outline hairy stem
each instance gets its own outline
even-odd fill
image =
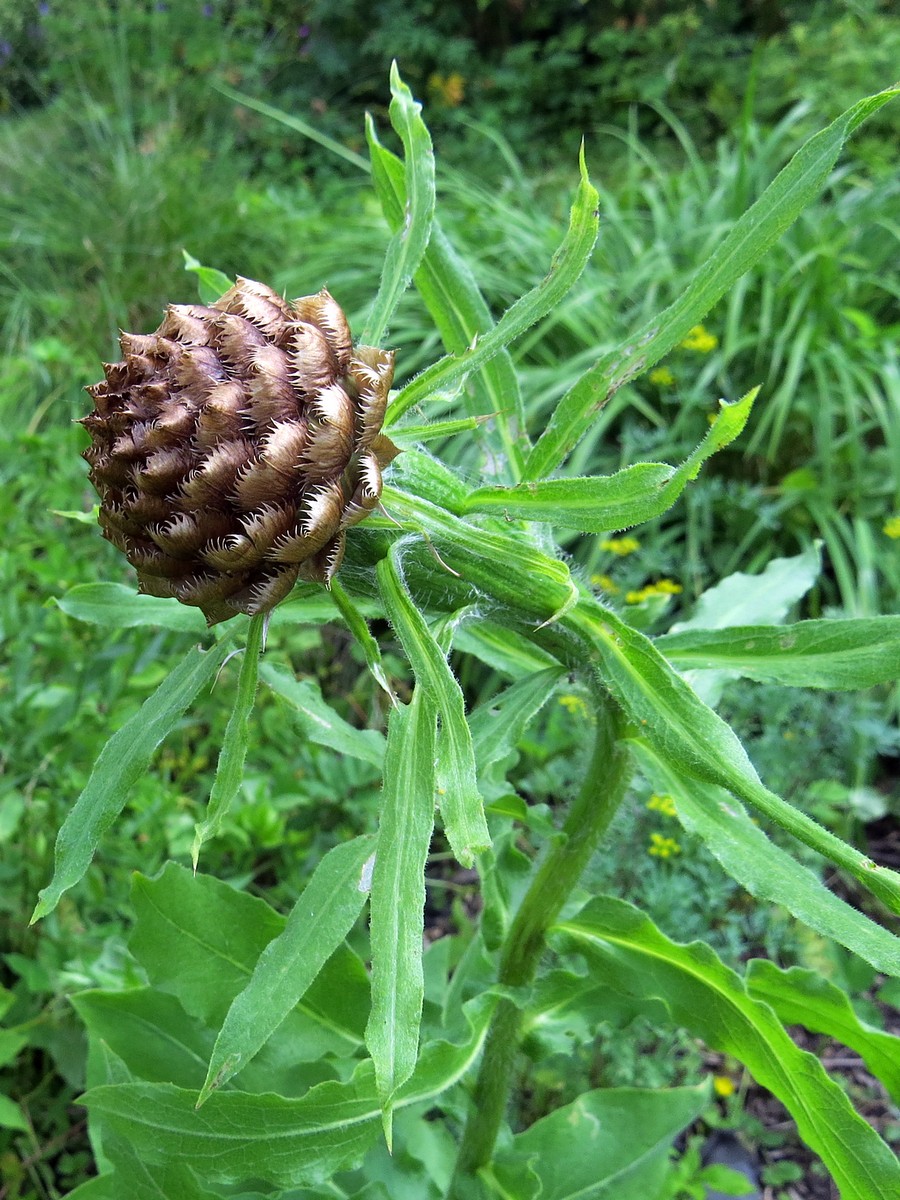
[[[546,932],[554,923],[608,827],[624,795],[631,773],[630,754],[619,740],[624,720],[609,696],[599,697],[595,744],[586,775],[564,823],[559,839],[548,851],[531,882],[507,934],[501,953],[498,983],[507,987],[524,987],[533,980],[545,943]],[[507,1106],[523,1015],[515,1001],[505,998],[500,1001],[492,1019],[455,1170],[446,1200],[470,1200],[479,1193],[474,1176],[490,1159]]]

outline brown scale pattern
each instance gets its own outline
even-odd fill
[[[238,614],[267,612],[289,593],[298,578],[329,583],[342,561],[346,528],[365,518],[377,504],[381,493],[381,470],[397,451],[381,431],[394,365],[394,353],[353,344],[344,313],[327,290],[289,302],[264,285],[241,277],[213,306],[172,305],[154,334],[121,334],[122,362],[104,364],[105,379],[88,388],[96,409],[82,421],[93,439],[85,454],[99,499],[103,535],[123,552],[137,571],[140,591],[200,607],[210,626]]]

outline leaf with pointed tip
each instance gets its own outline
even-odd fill
[[[285,701],[305,735],[312,741],[335,750],[340,754],[356,758],[380,768],[384,758],[384,736],[376,730],[360,730],[351,725],[332,709],[324,699],[317,683],[311,679],[298,680],[291,674],[267,662],[261,669],[261,678],[273,691]]]

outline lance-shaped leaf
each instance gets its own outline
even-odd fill
[[[440,715],[440,733],[437,746],[437,784],[438,800],[447,836],[454,854],[463,865],[471,866],[477,853],[491,844],[477,782],[472,738],[465,716],[463,694],[437,641],[407,592],[396,564],[396,549],[379,563],[377,570],[379,586],[388,616],[412,666],[419,687],[424,689]]]
[[[365,836],[332,848],[322,859],[288,917],[284,930],[262,952],[248,984],[232,1003],[214,1047],[198,1106],[248,1062],[299,1002],[334,951],[342,943],[358,917],[368,896],[370,868],[366,867],[374,852],[375,837]]]
[[[900,678],[900,616],[882,616],[870,618],[819,620],[808,620],[785,626],[743,626],[720,630],[693,629],[656,638],[656,646],[674,665],[684,669],[723,670],[762,682],[774,682],[786,686],[844,690],[865,688]]]
[[[643,1200],[659,1194],[669,1170],[669,1152],[677,1135],[697,1118],[710,1101],[708,1084],[691,1087],[649,1090],[633,1088],[611,1088],[585,1092],[578,1099],[535,1122],[495,1156],[488,1173],[499,1183],[501,1196],[534,1197],[543,1200]]]
[[[482,367],[532,325],[553,310],[578,279],[591,255],[598,232],[598,192],[589,182],[582,148],[580,159],[581,178],[572,207],[568,232],[553,258],[547,275],[535,288],[513,304],[494,326],[463,353],[445,357],[421,373],[400,391],[389,406],[386,424],[393,424],[412,406],[435,394],[444,394],[459,387],[471,372]]]
[[[619,990],[638,995],[654,994],[668,1006],[672,1019],[718,1050],[732,1055],[745,1064],[757,1082],[782,1101],[794,1117],[801,1137],[824,1160],[845,1200],[889,1200],[900,1192],[900,1167],[895,1156],[867,1122],[855,1112],[842,1089],[830,1079],[818,1060],[794,1044],[767,1004],[752,999],[740,977],[722,963],[708,946],[698,942],[688,946],[669,941],[642,912],[623,902],[605,897],[593,900],[573,918],[556,927],[586,955],[599,976]]]
[[[431,138],[421,116],[421,105],[415,102],[407,85],[401,79],[395,61],[391,68],[390,82],[392,98],[389,110],[390,119],[404,146],[405,160],[404,180],[406,200],[403,222],[393,235],[386,251],[381,283],[361,339],[365,345],[380,345],[391,317],[401,296],[409,285],[426,249],[430,237],[435,205],[435,168]]]
[[[356,758],[380,767],[384,758],[384,736],[375,730],[360,730],[351,725],[327,704],[317,683],[312,679],[299,680],[286,671],[266,662],[261,669],[261,678],[274,692],[285,700],[306,736],[315,743],[329,747],[341,754]]]
[[[379,646],[369,629],[363,613],[358,604],[347,593],[336,577],[331,581],[329,596],[346,623],[352,635],[363,652],[368,669],[379,685],[395,704],[395,698],[384,667]]]
[[[456,252],[435,218],[429,244],[414,277],[414,283],[437,327],[446,350],[451,354],[461,354],[493,326],[493,318],[468,265]],[[482,415],[494,414],[509,461],[518,477],[522,463],[525,415],[517,374],[509,351],[502,350],[481,368],[476,380],[479,396],[469,410]],[[402,226],[406,204],[403,162],[379,143],[371,118],[367,115],[366,127],[372,165],[372,177],[386,220],[395,232]],[[444,422],[416,431],[420,439],[443,435],[435,430],[447,425],[447,434],[458,431],[453,426],[475,428],[477,419],[469,418],[473,423],[467,426],[462,422]],[[412,438],[411,430],[405,427],[391,436]],[[510,409],[515,417],[517,429],[510,419]]]
[[[768,1003],[785,1025],[798,1024],[813,1032],[826,1034],[858,1053],[872,1074],[883,1083],[895,1101],[900,1100],[900,1038],[869,1025],[858,1017],[845,993],[817,972],[798,967],[782,970],[769,960],[757,959],[748,964],[747,989],[755,999]]]
[[[681,341],[731,286],[764,255],[825,185],[845,141],[860,124],[900,92],[898,86],[859,101],[825,129],[809,140],[736,224],[720,246],[674,303],[622,344],[601,358],[564,396],[526,463],[526,479],[541,479],[556,469],[590,426],[591,418],[621,386],[648,370]]]
[[[585,635],[595,653],[601,678],[661,758],[688,775],[725,787],[803,842],[850,873],[895,912],[900,912],[900,875],[878,865],[763,786],[735,732],[701,700],[647,638],[595,602],[584,600],[564,620]]]
[[[420,687],[416,687],[410,706],[392,709],[389,721],[383,800],[371,897],[372,1008],[366,1031],[366,1043],[374,1063],[379,1094],[385,1111],[385,1131],[390,1142],[390,1102],[395,1090],[412,1076],[416,1061],[424,990],[422,955],[425,893],[424,872],[434,821],[434,769],[435,713]]]
[[[193,865],[196,871],[200,850],[205,842],[217,835],[240,787],[250,736],[250,720],[257,690],[259,661],[265,629],[265,614],[259,614],[251,618],[241,664],[233,707],[225,731],[205,820],[196,824],[191,853]]]
[[[531,720],[553,694],[557,683],[565,673],[564,668],[556,667],[535,672],[514,684],[473,710],[469,721],[474,747],[479,779],[488,794],[493,797],[504,792],[503,778],[509,767],[509,758],[515,754],[517,744]]]
[[[500,512],[511,517],[550,523],[560,527],[595,533],[622,530],[659,516],[674,504],[689,481],[696,478],[703,463],[717,451],[734,440],[744,428],[759,389],[755,388],[732,405],[720,400],[720,410],[706,436],[679,468],[659,463],[640,463],[605,477],[563,479],[534,482],[511,487],[485,487],[472,492],[466,502],[466,512]]]
[[[194,647],[170,673],[134,716],[113,735],[103,748],[85,788],[67,815],[56,840],[54,874],[48,886],[42,890],[31,923],[53,911],[63,893],[77,883],[85,873],[101,838],[125,806],[130,789],[146,770],[156,748],[175,726],[198,693],[211,683],[228,650],[228,641],[222,641],[207,650]]]
[[[188,607],[173,599],[159,598],[137,593],[132,587],[115,583],[78,584],[55,601],[61,610],[75,619],[102,626],[109,630],[140,626],[148,626],[200,634],[206,631],[206,621],[198,609]]]
[[[760,900],[778,903],[811,928],[860,955],[879,970],[891,975],[900,974],[900,940],[834,894],[807,868],[767,837],[761,828],[752,821],[739,801],[721,787],[684,775],[644,740],[633,740],[632,745],[640,765],[658,791],[672,795],[678,818],[687,831],[702,838],[710,852],[739,884]]]

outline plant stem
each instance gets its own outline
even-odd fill
[[[504,987],[524,987],[532,982],[545,945],[545,933],[554,923],[606,831],[624,795],[631,773],[630,754],[619,740],[623,724],[623,716],[606,694],[598,697],[596,738],[593,752],[582,786],[567,816],[558,840],[549,850],[531,882],[507,934],[501,952],[498,982]],[[500,1000],[490,1026],[468,1118],[447,1200],[467,1200],[477,1193],[473,1176],[489,1162],[507,1106],[523,1016],[520,1006],[506,996]]]

